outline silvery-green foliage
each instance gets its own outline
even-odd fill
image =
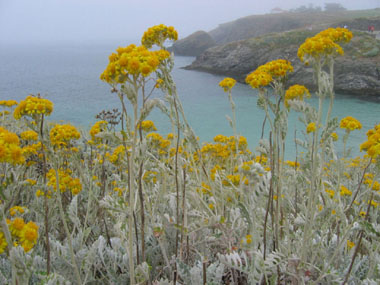
[[[161,279],[159,280],[153,281],[153,283],[151,284],[156,285],[170,285],[172,284],[169,280],[165,279]]]
[[[9,254],[10,258],[10,260],[14,263],[16,267],[17,275],[21,283],[26,283],[34,269],[32,266],[33,266],[33,260],[30,255],[31,254],[25,253],[24,249],[20,246],[16,246],[18,247],[12,247]]]
[[[368,278],[362,281],[362,283],[364,285],[376,285],[380,284],[380,279],[376,280],[372,279],[368,279]]]
[[[220,284],[222,283],[222,279],[225,271],[225,267],[224,264],[223,264],[218,261],[217,261],[208,265],[207,270],[207,284],[214,285]]]
[[[260,139],[258,143],[258,146],[256,147],[256,151],[262,154],[267,155],[269,154],[270,148],[270,144],[268,140],[266,139]]]
[[[275,128],[276,128],[281,131],[280,132],[282,140],[284,140],[286,137],[288,126],[288,112],[285,110],[280,110],[276,116],[274,122]]]
[[[152,98],[154,99],[148,99],[145,103],[141,110],[139,121],[142,121],[146,119],[149,115],[153,109],[153,108],[158,107],[161,109],[164,109],[165,104],[164,103],[161,99],[157,98]]]
[[[226,254],[222,254],[218,253],[217,256],[220,262],[227,266],[227,267],[232,268],[244,273],[249,273],[249,269],[250,265],[249,266],[249,261],[244,251],[241,253],[241,257],[238,252],[234,251],[233,252]]]
[[[184,280],[185,284],[192,284],[191,268],[191,267],[186,264],[183,262],[179,260],[177,260],[177,267],[178,273],[182,280]],[[202,284],[202,282],[198,284]],[[198,275],[201,276],[201,274]]]
[[[124,84],[121,86],[121,90],[124,95],[125,93],[127,97],[129,101],[130,101],[132,105],[136,103],[137,102],[138,94],[134,88],[130,85],[128,84]]]
[[[226,115],[226,118],[231,128],[233,128],[233,122],[230,116]]]
[[[317,117],[317,113],[314,107],[312,106],[308,103],[304,101],[298,100],[289,100],[288,103],[291,109],[295,110],[297,112],[305,114],[306,117],[311,121],[315,121],[315,120]],[[301,121],[305,121],[301,118],[300,119]]]
[[[53,273],[52,273],[44,279],[42,280],[42,284],[47,285],[69,285],[74,284],[66,279],[66,278],[59,274],[55,272]]]
[[[323,130],[321,135],[321,139],[322,141],[326,141],[337,128],[339,125],[338,119],[336,118],[334,118],[327,122],[327,124]]]
[[[136,281],[139,283],[143,283],[149,280],[150,268],[150,266],[145,262],[144,262],[140,264],[136,267]]]
[[[0,280],[1,284],[7,284],[11,278],[11,265],[10,260],[6,258],[0,257]]]

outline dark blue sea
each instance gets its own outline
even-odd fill
[[[96,121],[95,115],[101,111],[120,107],[117,96],[110,92],[110,87],[98,78],[108,63],[108,55],[117,48],[118,44],[76,45],[42,46],[18,46],[0,47],[0,100],[7,99],[21,100],[29,94],[40,94],[54,103],[54,111],[50,119],[56,121],[65,121],[87,129]],[[195,132],[199,136],[201,141],[211,141],[216,134],[232,135],[232,131],[225,116],[232,116],[227,94],[217,85],[224,77],[206,73],[181,69],[192,62],[195,58],[176,56],[173,74],[177,88],[188,119]],[[337,93],[333,110],[333,115],[339,119],[349,115],[354,117],[361,121],[363,130],[351,132],[349,143],[354,155],[359,154],[359,146],[366,138],[365,132],[380,121],[380,101],[370,100],[363,94],[362,98]],[[233,90],[233,97],[236,104],[237,127],[240,134],[247,137],[251,150],[255,149],[260,138],[264,112],[256,106],[257,93],[248,86],[238,83]],[[304,127],[298,120],[298,114],[293,112],[290,116],[289,125],[287,156],[293,156],[295,152],[294,143],[295,129],[298,125],[297,137],[302,139]],[[150,115],[161,133],[166,133],[170,132],[168,119],[157,110]],[[308,101],[317,106],[317,98],[314,97]],[[343,136],[343,131],[339,130],[340,140]]]

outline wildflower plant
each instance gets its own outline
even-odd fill
[[[187,121],[172,77],[173,57],[165,48],[166,40],[173,41],[179,36],[173,27],[158,25],[145,31],[141,46],[131,45],[119,48],[109,56],[109,62],[100,78],[111,86],[111,92],[119,97],[121,110],[101,111],[87,133],[68,123],[48,123],[45,117],[53,112],[53,103],[38,96],[29,96],[18,104],[10,100],[0,102],[1,107],[14,111],[14,115],[2,114],[0,132],[0,283],[9,284],[151,284],[221,284],[330,283],[375,284],[380,281],[379,227],[380,196],[379,153],[379,125],[370,130],[360,147],[364,155],[352,158],[347,151],[337,152],[335,144],[339,138],[335,131],[339,126],[345,130],[343,141],[347,141],[350,133],[363,126],[351,116],[343,119],[332,118],[333,90],[333,69],[335,58],[344,52],[341,43],[349,41],[353,34],[345,29],[328,29],[305,41],[298,53],[301,60],[313,68],[317,85],[315,95],[320,101],[316,109],[305,100],[312,94],[304,85],[287,86],[287,77],[294,69],[288,60],[279,59],[260,66],[246,77],[246,82],[259,91],[258,104],[265,112],[270,132],[259,141],[256,153],[249,149],[247,139],[236,130],[235,106],[232,95],[235,80],[227,77],[218,84],[227,94],[234,115],[230,122],[234,133],[231,137],[219,133],[211,142],[199,143]],[[285,160],[288,114],[294,111],[299,113],[304,136],[296,139],[297,148],[303,149],[293,159]],[[159,108],[172,124],[168,134],[159,132],[148,116],[153,108]],[[323,100],[330,99],[329,110],[322,112]]]

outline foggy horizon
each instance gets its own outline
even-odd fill
[[[179,34],[179,38],[183,38],[199,30],[209,31],[218,27],[218,25],[251,15],[268,14],[272,9],[277,7],[286,10],[295,9],[302,5],[309,6],[312,1],[298,0],[285,1],[275,0],[267,0],[263,5],[262,1],[240,0],[233,2],[225,0],[210,0],[206,1],[198,0],[189,1],[181,0],[163,0],[159,1],[149,0],[142,1],[134,0],[123,1],[119,0],[104,1],[100,0],[37,0],[33,1],[23,0],[0,0],[0,45],[25,44],[35,45],[40,44],[55,44],[71,43],[76,44],[109,43],[117,42],[122,45],[140,39],[143,33],[148,27],[162,23],[176,28]],[[318,7],[324,8],[325,3],[339,3],[349,10],[359,10],[380,8],[380,0],[364,0],[360,2],[349,0],[335,0],[329,1],[317,0],[312,3],[313,7]]]

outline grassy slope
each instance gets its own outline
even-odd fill
[[[350,26],[350,23],[356,19],[364,18],[378,20],[380,25],[380,9],[373,9],[367,10],[344,11],[336,13],[319,12],[307,13],[285,13],[277,14],[255,15],[249,16],[235,20],[235,21],[222,24],[217,28],[209,32],[211,36],[215,39],[217,43],[223,43],[255,37],[265,34],[275,32],[281,32],[296,29],[305,28],[311,26],[315,29],[321,29],[327,26],[331,26],[344,23]],[[380,27],[375,27],[378,31]]]

